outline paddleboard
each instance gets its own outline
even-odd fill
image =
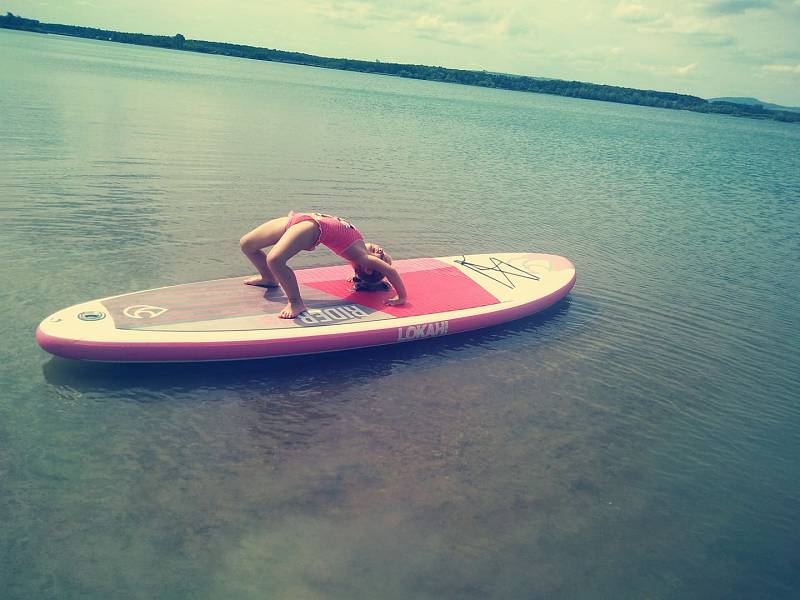
[[[576,271],[570,260],[556,255],[525,253],[502,253],[398,260],[393,264],[402,276],[408,292],[407,304],[387,307],[383,303],[394,291],[354,291],[350,278],[354,271],[347,265],[295,270],[308,311],[293,320],[281,319],[277,315],[287,302],[282,290],[243,285],[244,276],[153,289],[109,297],[71,306],[43,319],[36,332],[38,344],[52,354],[73,359],[114,362],[177,362],[252,359],[317,353],[413,341],[487,327],[536,313],[563,299],[575,283]]]

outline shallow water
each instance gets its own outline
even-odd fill
[[[800,475],[800,266],[800,127],[782,124],[382,77],[0,30],[0,175],[2,348],[0,412],[0,576],[7,598],[42,598],[789,598],[798,595]],[[32,332],[41,317],[78,301],[139,289],[248,273],[236,242],[253,225],[294,208],[346,215],[399,258],[499,251],[538,251],[567,255],[578,267],[578,284],[565,301],[543,314],[491,329],[399,346],[304,358],[210,365],[126,366],[81,364],[49,357],[37,348]],[[333,264],[336,258],[322,250],[297,257],[296,266]]]

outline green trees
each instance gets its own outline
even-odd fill
[[[40,22],[36,20],[23,18],[15,15],[8,11],[5,16],[0,16],[0,27],[23,30],[37,31]]]

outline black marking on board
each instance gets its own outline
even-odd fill
[[[488,258],[492,262],[492,266],[480,265],[476,263],[469,262],[463,254],[461,260],[456,259],[455,262],[481,274],[511,289],[515,289],[515,285],[509,277],[514,276],[537,281],[541,278],[521,268],[510,264],[494,257]],[[503,276],[504,280],[489,274],[496,273]],[[503,270],[505,266],[509,271]]]

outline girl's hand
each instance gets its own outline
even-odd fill
[[[405,304],[405,299],[396,295],[393,297],[385,300],[384,303],[386,305],[393,306],[397,306]]]

